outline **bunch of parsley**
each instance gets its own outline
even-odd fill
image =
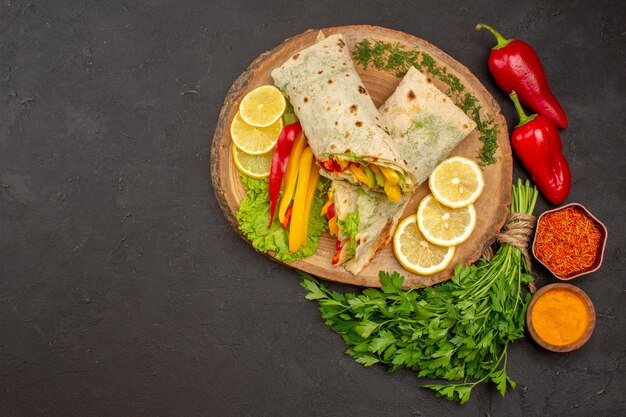
[[[417,372],[419,377],[442,379],[455,382],[451,384],[428,384],[423,386],[435,391],[438,395],[464,404],[469,400],[472,388],[482,382],[493,382],[503,397],[509,388],[517,386],[507,374],[507,349],[510,342],[523,337],[525,313],[531,296],[521,288],[533,281],[520,250],[504,243],[491,260],[482,259],[470,266],[457,265],[450,281],[433,287],[407,290],[402,289],[404,278],[397,273],[380,272],[381,289],[368,288],[357,294],[330,291],[308,274],[303,274],[303,286],[307,291],[306,299],[317,300],[325,323],[342,336],[349,347],[346,353],[365,366],[381,363],[388,365],[390,373],[401,368],[408,368]],[[511,213],[532,214],[537,198],[537,189],[520,181],[514,186]]]

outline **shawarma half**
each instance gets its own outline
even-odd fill
[[[379,109],[382,119],[395,143],[396,147],[407,163],[408,167],[418,184],[424,183],[436,166],[461,142],[476,128],[476,123],[454,104],[453,100],[438,89],[427,76],[416,69],[411,67],[394,92]]]
[[[391,138],[369,94],[355,68],[342,34],[336,34],[319,40],[313,45],[293,55],[283,64],[271,72],[275,84],[288,98],[298,118],[323,175],[331,179],[346,181],[365,190],[383,193],[392,201],[400,202],[401,196],[411,194],[417,186],[414,179],[397,149],[395,141]],[[376,172],[380,178],[376,182]]]
[[[474,130],[477,125],[423,74],[412,67],[407,73],[395,91],[380,108],[383,120],[415,179],[419,183],[425,182],[436,166],[461,142]],[[341,185],[333,185],[335,206],[335,212],[338,217],[338,238],[341,246],[338,264],[343,264],[347,270],[355,274],[361,271],[375,255],[377,251],[386,245],[391,239],[409,198],[403,197],[401,204],[391,205],[385,199],[371,193],[364,194]],[[358,226],[354,234],[354,219],[358,219]]]

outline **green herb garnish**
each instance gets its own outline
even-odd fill
[[[393,43],[376,40],[364,39],[356,44],[352,53],[353,59],[367,69],[370,65],[377,69],[392,72],[398,77],[403,77],[411,66],[436,78],[448,85],[446,93],[465,113],[475,121],[480,134],[479,138],[483,144],[478,156],[483,166],[491,164],[497,161],[495,154],[498,147],[497,139],[498,128],[492,115],[481,115],[481,108],[475,95],[470,92],[465,92],[465,87],[457,76],[448,72],[447,67],[438,65],[432,56],[427,53],[416,48],[407,49],[399,43]]]
[[[356,250],[356,235],[358,231],[359,221],[360,221],[358,212],[352,212],[347,214],[345,220],[339,220],[337,224],[343,235],[347,236],[349,239],[347,250],[347,257],[350,258],[354,257]]]
[[[302,285],[307,291],[306,299],[318,301],[324,322],[342,336],[349,346],[346,353],[365,366],[381,363],[388,365],[391,372],[401,368],[408,368],[418,373],[419,377],[443,379],[457,382],[450,384],[428,384],[423,386],[435,391],[437,395],[464,404],[469,400],[473,387],[482,382],[493,382],[502,396],[517,384],[507,375],[507,350],[509,343],[524,336],[524,320],[530,295],[522,290],[522,285],[531,284],[533,278],[526,266],[525,259],[518,248],[503,243],[492,260],[481,259],[475,264],[465,267],[460,264],[456,266],[452,279],[446,283],[421,289],[402,290],[404,278],[397,273],[380,272],[381,289],[365,288],[360,294],[332,292],[309,275],[301,274],[304,280]],[[537,188],[519,182],[513,188],[511,213],[532,214],[537,198]]]

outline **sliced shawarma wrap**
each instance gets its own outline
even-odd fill
[[[409,196],[404,196],[398,204],[389,201],[383,194],[363,191],[341,181],[333,181],[330,192],[334,203],[334,213],[338,227],[338,250],[333,261],[337,265],[343,265],[346,269],[354,274],[359,273],[370,261],[379,249],[385,246],[390,240],[405,207],[409,200]]]
[[[364,189],[386,194],[391,201],[400,202],[402,196],[409,194],[416,188],[416,184],[401,155],[383,123],[380,115],[354,67],[342,34],[336,34],[320,40],[316,44],[293,55],[281,66],[271,71],[275,84],[289,99],[307,137],[309,145],[322,169],[322,174],[332,179],[347,181]]]
[[[476,127],[475,122],[465,115],[448,97],[435,87],[427,77],[412,67],[392,95],[380,109],[383,119],[414,177],[418,183],[425,182],[436,166],[440,162]],[[377,251],[389,242],[409,198],[404,198],[400,204],[393,206],[385,199],[374,193],[364,193],[346,186],[345,183],[334,183],[333,187],[334,211],[337,217],[339,250],[335,258],[336,264],[344,264],[346,269],[356,274],[369,263]]]
[[[379,109],[384,122],[393,138],[400,153],[403,157],[418,184],[424,182],[430,175],[436,166],[466,137],[475,129],[476,123],[454,104],[451,99],[435,87],[430,79],[413,67],[411,67],[395,91]]]

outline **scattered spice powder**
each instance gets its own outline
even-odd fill
[[[544,215],[540,220],[536,233],[534,251],[537,258],[547,266],[555,274],[562,277],[567,277],[588,269],[594,264],[602,236],[598,226],[580,207],[572,206]]]
[[[572,291],[565,289],[553,289],[544,293],[536,300],[532,313],[532,320],[533,326],[537,334],[545,341],[553,345],[562,346],[570,344],[580,339],[585,333],[589,325],[589,314],[587,306],[582,298]]]

